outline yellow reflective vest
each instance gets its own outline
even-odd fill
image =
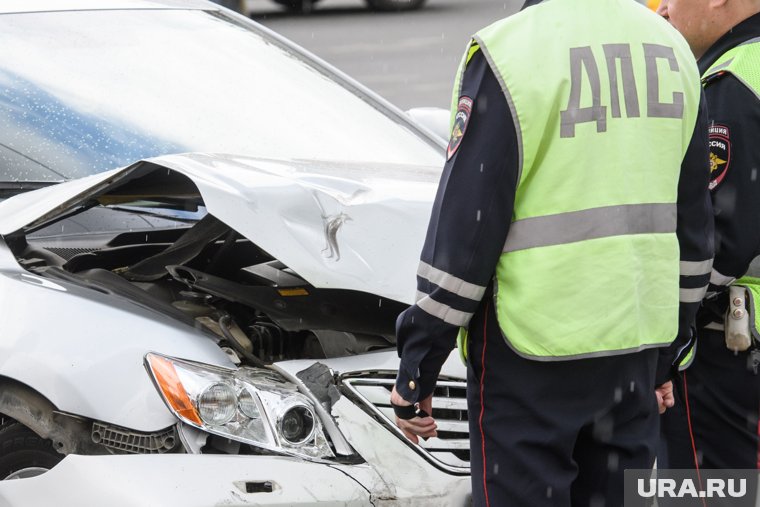
[[[679,247],[676,235],[676,200],[681,164],[693,134],[700,97],[700,80],[695,60],[685,41],[666,21],[639,4],[626,0],[588,0],[579,14],[578,3],[566,0],[551,0],[526,9],[478,32],[471,43],[481,50],[501,84],[515,122],[520,156],[519,178],[511,227],[495,273],[495,308],[502,333],[511,347],[521,356],[539,360],[560,360],[631,352],[672,343],[678,331],[679,283]],[[455,87],[454,104],[458,102],[459,86],[470,51],[468,47]]]

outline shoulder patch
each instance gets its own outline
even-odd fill
[[[730,166],[731,158],[731,153],[730,132],[727,126],[717,124],[713,124],[709,129],[710,167],[710,178],[709,189],[714,190],[724,179]]]
[[[450,139],[447,150],[447,161],[453,157],[460,145],[468,125],[471,114],[473,104],[473,100],[469,97],[463,95],[459,100],[456,115],[455,113],[454,122]]]

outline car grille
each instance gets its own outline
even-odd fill
[[[161,432],[153,433],[142,433],[118,427],[94,422],[92,432],[92,441],[108,448],[126,453],[139,454],[160,454],[171,452],[176,446],[179,441],[174,426]]]
[[[466,381],[439,379],[433,397],[433,415],[438,427],[438,437],[420,441],[421,454],[435,465],[447,471],[455,473],[469,473],[470,466],[469,437],[466,392]],[[395,417],[390,404],[390,396],[395,380],[395,373],[371,373],[358,377],[343,378],[343,382],[365,407],[378,416],[401,438],[406,439],[395,425]]]

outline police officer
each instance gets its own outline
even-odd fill
[[[622,505],[622,470],[652,466],[658,427],[655,387],[666,383],[678,351],[690,338],[690,324],[708,285],[712,254],[712,214],[707,187],[709,176],[707,138],[698,72],[688,46],[673,28],[645,7],[629,0],[554,0],[531,6],[478,32],[466,51],[455,86],[451,140],[417,275],[419,300],[396,321],[400,367],[391,398],[400,428],[414,443],[438,434],[432,411],[437,375],[458,338],[468,365],[468,401],[474,505],[483,506]]]
[[[658,11],[685,36],[697,58],[708,106],[711,171],[710,185],[715,213],[715,259],[708,296],[698,315],[698,340],[693,362],[685,371],[678,384],[676,409],[667,413],[663,420],[663,438],[657,465],[666,468],[756,468],[758,460],[758,413],[760,409],[760,377],[757,370],[759,359],[754,344],[746,350],[734,350],[726,340],[725,323],[735,326],[738,316],[758,317],[744,307],[750,292],[757,304],[758,280],[745,278],[752,260],[760,253],[760,143],[760,0],[664,0]],[[741,289],[729,297],[728,285]],[[752,319],[745,323],[750,329],[757,326]],[[757,336],[756,329],[748,332]]]

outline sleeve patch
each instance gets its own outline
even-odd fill
[[[709,129],[710,167],[711,172],[710,177],[709,189],[714,190],[724,179],[727,173],[731,159],[731,148],[729,130],[725,125],[713,124]]]
[[[447,160],[451,160],[457,151],[460,145],[467,128],[471,114],[473,101],[470,97],[462,96],[459,100],[456,114],[454,120],[451,137],[447,149]]]

